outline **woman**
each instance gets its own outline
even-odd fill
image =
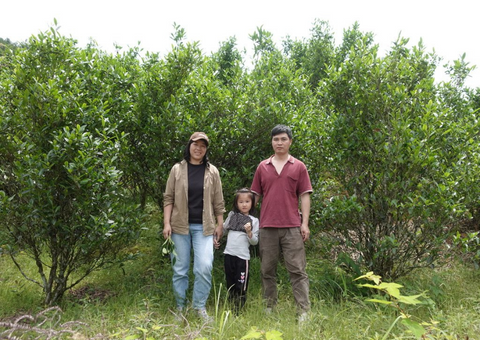
[[[182,312],[186,306],[186,293],[188,286],[190,259],[190,254],[192,247],[194,255],[193,272],[195,277],[192,304],[198,315],[205,321],[211,320],[207,313],[205,306],[211,287],[214,247],[221,238],[223,230],[223,213],[225,212],[222,185],[219,173],[216,167],[209,163],[207,155],[209,140],[206,134],[202,132],[194,132],[191,137],[186,147],[183,160],[173,166],[167,181],[164,197],[164,224],[163,235],[165,239],[171,237],[174,244],[175,253],[172,257],[173,277],[173,285],[178,311]]]

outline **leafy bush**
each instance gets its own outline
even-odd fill
[[[453,236],[452,243],[454,246],[459,248],[460,252],[460,257],[463,261],[467,261],[474,264],[477,269],[480,267],[480,232],[471,232],[463,234],[458,232]]]
[[[12,259],[25,277],[41,286],[45,295],[44,302],[48,305],[58,303],[66,290],[76,285],[94,270],[115,258],[121,249],[135,239],[141,225],[137,208],[126,195],[121,183],[122,173],[118,168],[118,153],[125,135],[116,132],[116,127],[107,114],[114,105],[113,100],[103,96],[103,92],[109,88],[99,67],[97,75],[95,65],[101,57],[92,49],[80,50],[75,47],[75,41],[60,36],[53,30],[31,38],[25,49],[18,49],[0,76],[3,95],[0,100],[2,137],[2,175],[0,179],[1,199],[0,213],[4,230],[0,244],[4,244]],[[24,252],[33,258],[38,268],[39,279],[27,277],[22,270],[22,263],[16,260],[18,252]]]
[[[390,279],[398,278],[415,268],[432,265],[439,256],[443,241],[450,231],[449,226],[460,217],[465,208],[463,199],[457,195],[462,178],[461,163],[457,162],[468,150],[463,141],[469,137],[464,134],[467,129],[455,120],[451,110],[434,100],[437,91],[434,85],[435,56],[426,54],[423,47],[419,45],[410,50],[406,47],[407,39],[399,39],[387,56],[380,58],[377,54],[377,47],[369,45],[369,38],[359,36],[343,63],[330,67],[328,76],[319,87],[319,100],[326,113],[319,128],[322,146],[316,156],[324,161],[324,171],[337,184],[337,188],[326,200],[322,214],[324,223],[343,239],[343,249],[360,268],[366,268]]]

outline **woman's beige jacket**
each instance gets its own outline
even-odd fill
[[[170,221],[173,233],[182,234],[186,235],[189,231],[188,214],[188,165],[187,161],[183,160],[173,166],[166,184],[164,196],[164,207],[173,204],[171,219]],[[206,236],[213,235],[215,228],[216,216],[223,216],[225,209],[221,180],[218,169],[211,164],[205,168],[204,185],[203,208],[203,234]]]

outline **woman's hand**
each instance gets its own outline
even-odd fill
[[[223,222],[222,224],[217,226],[214,232],[213,239],[215,249],[219,249],[220,245],[220,240],[223,234]]]
[[[214,248],[218,250],[220,247],[220,243],[215,237],[214,235]]]
[[[165,223],[164,226],[163,231],[163,235],[164,239],[168,239],[171,235],[172,233],[172,229],[170,223]]]

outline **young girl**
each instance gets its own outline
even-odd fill
[[[247,188],[242,188],[236,192],[233,205],[233,211],[229,212],[228,216],[224,224],[224,231],[228,233],[226,246],[224,252],[225,255],[224,262],[227,286],[229,290],[229,298],[234,304],[236,314],[245,304],[249,277],[249,267],[250,253],[249,246],[258,244],[259,221],[256,217],[252,216],[254,212],[254,194]]]

